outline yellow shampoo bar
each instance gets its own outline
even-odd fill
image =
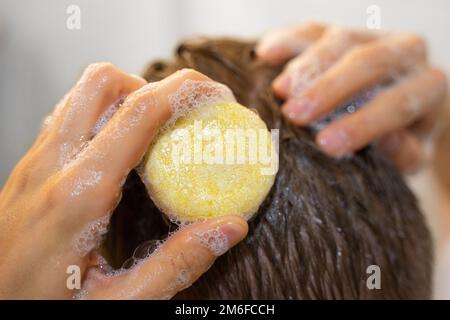
[[[235,102],[227,102],[199,107],[178,118],[175,123],[160,132],[150,146],[144,159],[141,175],[154,202],[171,220],[181,223],[228,215],[239,215],[249,219],[254,214],[269,192],[273,184],[278,167],[278,150],[266,125],[255,112]]]

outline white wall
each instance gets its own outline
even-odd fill
[[[248,36],[255,36],[273,27],[313,19],[365,27],[367,6],[371,4],[380,5],[382,12],[382,28],[414,31],[425,35],[429,40],[434,61],[450,70],[450,46],[448,42],[450,27],[450,2],[445,0],[390,1],[386,0],[363,1],[353,0],[338,1],[312,0],[220,0],[152,0],[115,1],[109,0],[1,0],[0,5],[0,187],[3,183],[13,165],[31,144],[43,117],[78,78],[82,70],[88,63],[98,61],[109,61],[130,72],[139,73],[147,62],[156,57],[166,57],[181,37],[194,33]],[[71,31],[66,28],[66,9],[71,3],[81,7],[81,30]]]

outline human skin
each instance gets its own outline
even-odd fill
[[[282,111],[291,122],[300,126],[307,126],[330,112],[357,93],[391,78],[398,81],[379,93],[361,109],[334,121],[318,133],[316,141],[320,148],[329,155],[340,157],[354,152],[372,142],[401,169],[406,172],[414,171],[425,161],[423,139],[432,132],[436,118],[445,100],[447,88],[446,78],[443,72],[431,66],[427,61],[426,44],[422,38],[414,34],[398,33],[378,33],[311,22],[269,32],[258,44],[256,53],[259,58],[271,64],[288,63],[283,71],[273,82],[273,89],[276,95],[285,100]]]
[[[148,84],[141,78],[127,74],[109,63],[98,63],[88,67],[79,81],[56,107],[52,114],[46,121],[34,144],[14,169],[0,194],[0,299],[26,298],[51,299],[71,298],[77,293],[67,288],[66,281],[69,275],[66,271],[69,266],[79,266],[82,278],[82,298],[108,299],[113,298],[130,299],[134,298],[151,299],[170,298],[179,291],[187,287],[209,268],[216,258],[245,237],[248,230],[247,223],[241,218],[232,216],[191,224],[177,231],[149,257],[130,270],[120,273],[110,274],[104,271],[101,257],[95,252],[100,242],[95,233],[109,220],[109,214],[120,199],[122,185],[130,170],[137,165],[157,131],[171,116],[171,108],[168,96],[186,80],[213,81],[200,73],[192,70],[182,70],[159,82]],[[123,96],[127,96],[120,108],[97,134],[93,134],[95,126],[101,114],[113,103]],[[215,230],[222,240],[221,252],[211,250],[199,236]]]
[[[103,273],[100,259],[94,248],[81,254],[74,246],[74,239],[78,239],[88,225],[106,217],[119,201],[122,184],[129,171],[138,164],[155,133],[172,116],[167,96],[179,87],[185,79],[212,81],[193,69],[179,72],[156,84],[146,84],[144,80],[127,74],[110,64],[101,63],[90,66],[81,79],[57,106],[31,148],[15,168],[0,194],[0,298],[71,298],[75,293],[66,286],[67,266],[76,265],[81,268],[85,298],[169,298],[188,286],[207,270],[217,257],[197,236],[216,229],[226,236],[228,249],[244,238],[248,227],[244,220],[234,216],[201,222],[184,227],[170,238],[152,255],[130,271],[111,275]],[[335,156],[348,154],[375,140],[380,148],[402,169],[410,170],[416,167],[424,157],[419,137],[430,130],[446,91],[446,81],[442,72],[427,65],[424,41],[415,35],[379,35],[316,24],[307,24],[270,34],[261,41],[256,55],[270,63],[280,63],[292,59],[273,85],[276,94],[287,101],[282,110],[293,123],[304,126],[329,112],[341,102],[359,90],[377,83],[388,75],[400,73],[405,75],[404,79],[379,95],[364,108],[333,123],[318,134],[317,142],[326,153]],[[125,102],[103,129],[94,137],[92,132],[100,115],[115,101],[127,95]],[[304,84],[300,74],[312,75]],[[411,95],[416,103],[411,107]]]

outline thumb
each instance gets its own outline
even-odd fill
[[[105,279],[99,279],[99,275],[93,277],[88,275],[86,278],[85,287],[86,298],[93,299],[170,299],[178,292],[189,287],[205,272],[209,269],[218,256],[222,255],[239,242],[244,239],[248,231],[248,226],[245,220],[236,216],[228,216],[191,224],[182,228],[174,234],[163,244],[147,258],[139,262],[132,268]],[[94,279],[89,284],[89,278]]]

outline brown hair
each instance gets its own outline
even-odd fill
[[[371,148],[367,148],[348,158],[331,159],[317,149],[311,131],[291,126],[282,118],[279,108],[280,103],[272,94],[270,84],[281,68],[266,65],[254,58],[254,44],[231,39],[200,39],[181,44],[177,49],[175,59],[167,62],[156,62],[150,65],[144,75],[148,81],[160,80],[180,68],[193,68],[230,87],[241,104],[255,109],[270,128],[280,128],[280,169],[271,192],[250,224],[249,235],[245,240],[223,256],[191,287],[179,294],[176,298],[194,298],[311,299],[426,298],[430,297],[432,256],[431,238],[415,199],[397,171]],[[144,187],[135,172],[131,172],[125,186],[122,200],[114,214],[106,244],[112,263],[118,266],[131,255],[138,244],[146,240],[164,238],[171,229],[147,195]],[[381,289],[370,290],[367,286],[367,268],[371,265],[378,265],[381,271]]]

